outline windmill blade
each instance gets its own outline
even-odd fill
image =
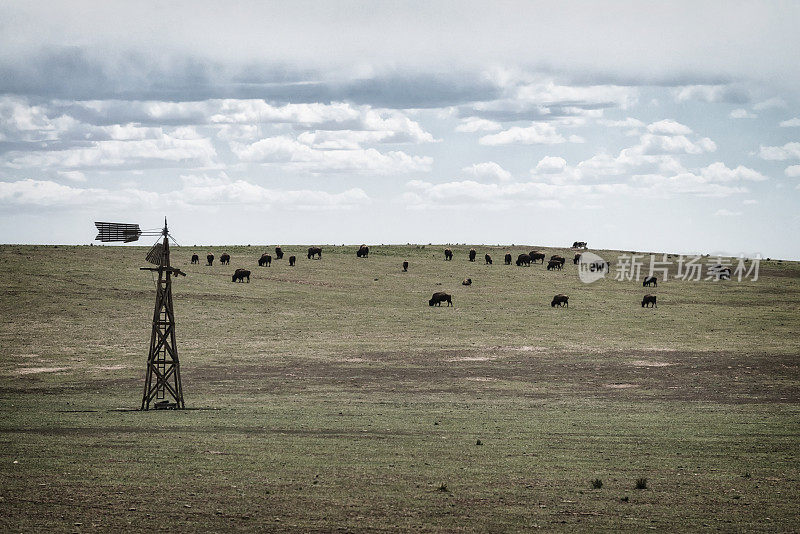
[[[138,224],[115,223],[107,222],[94,222],[99,232],[95,239],[104,242],[130,242],[137,241],[142,234],[142,232]]]
[[[153,264],[158,265],[162,265],[163,263],[165,251],[163,244],[158,241],[151,249],[148,253],[146,257],[146,261]]]

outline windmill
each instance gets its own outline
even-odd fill
[[[104,242],[135,242],[142,236],[161,235],[164,239],[156,242],[146,256],[146,260],[158,267],[144,267],[140,269],[159,273],[156,288],[156,297],[141,409],[149,410],[152,402],[155,409],[164,408],[184,409],[184,404],[175,331],[175,320],[171,287],[173,276],[187,276],[180,270],[170,266],[169,247],[169,236],[166,218],[162,231],[142,231],[137,224],[94,222],[99,232],[95,239]]]

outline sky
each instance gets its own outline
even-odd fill
[[[301,2],[117,2],[0,2],[0,243],[86,244],[94,238],[93,220],[119,221],[158,229],[165,215],[179,244],[293,244],[470,243],[563,246],[586,240],[591,248],[800,258],[800,67],[800,2],[513,2]]]

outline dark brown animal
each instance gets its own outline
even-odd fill
[[[506,253],[504,259],[505,265],[510,265],[512,262],[512,256],[510,253]]]
[[[551,256],[550,261],[553,261],[555,260],[561,263],[562,268],[565,263],[565,258],[559,255],[555,254]]]
[[[362,258],[367,258],[369,254],[369,247],[363,244],[362,244],[356,253],[357,257]]]
[[[656,295],[648,294],[643,297],[642,302],[642,304],[641,302],[642,307],[657,307],[657,303],[656,302],[657,298]]]
[[[573,264],[576,265],[580,262],[581,255],[580,253],[576,253],[574,256],[573,260]]]
[[[214,257],[214,255],[209,253],[207,256],[207,265],[209,266],[213,265]]]
[[[548,261],[547,270],[561,270],[563,267],[563,263],[556,259],[552,259]]]
[[[445,249],[444,253],[445,255],[445,261],[449,261],[452,260],[453,254],[451,249]]]
[[[197,254],[193,254],[191,258],[191,264],[199,264],[199,257]]]
[[[402,265],[403,267],[403,272],[407,272],[409,264],[408,261],[404,261]]]
[[[471,278],[467,278],[462,281],[462,285],[466,286],[470,286],[472,283],[472,282]]]
[[[259,258],[258,263],[259,266],[264,266],[268,267],[271,266],[272,256],[266,253],[265,253]]]
[[[485,254],[485,264],[487,265],[491,265],[493,264],[491,256],[489,254]]]
[[[452,299],[451,295],[443,292],[435,292],[429,302],[429,306],[433,306],[435,305],[440,306],[442,302],[447,302],[448,306],[452,306]]]
[[[581,242],[577,241],[573,243],[572,248],[581,248],[586,249],[587,247],[587,242]]]
[[[551,303],[551,307],[559,306],[560,307],[564,307],[564,306],[568,307],[568,296],[562,294],[558,294],[553,297],[553,299]]]
[[[296,257],[293,255],[289,257],[289,266],[295,266],[296,261]]]
[[[535,261],[540,260],[542,265],[544,262],[544,260],[546,256],[545,254],[537,251],[534,251],[529,254],[532,262],[537,262]]]
[[[309,247],[307,253],[307,258],[310,259],[314,258],[316,255],[317,259],[321,259],[322,249],[323,248],[317,247]]]
[[[223,253],[220,257],[220,263],[223,265],[229,265],[230,261],[230,255],[226,253]]]
[[[476,253],[475,249],[470,249],[469,254],[469,260],[470,262],[474,262],[476,257]]]
[[[516,261],[516,265],[519,266],[530,266],[531,262],[531,259],[529,255],[525,254],[520,254],[517,259]]]
[[[250,280],[250,276],[251,272],[248,270],[239,268],[235,271],[232,277],[232,282],[243,282],[246,277],[248,284]]]
[[[649,286],[657,287],[657,278],[654,276],[649,276],[644,279],[643,283],[643,287],[651,287]]]
[[[276,258],[277,260],[281,260],[283,258],[284,254],[281,247],[277,246],[276,245],[275,252]]]

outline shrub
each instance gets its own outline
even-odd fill
[[[638,489],[642,490],[647,489],[647,478],[642,477],[642,478],[637,478],[635,487]]]
[[[597,478],[591,482],[592,487],[595,489],[601,489],[603,485],[603,483],[601,479]]]

